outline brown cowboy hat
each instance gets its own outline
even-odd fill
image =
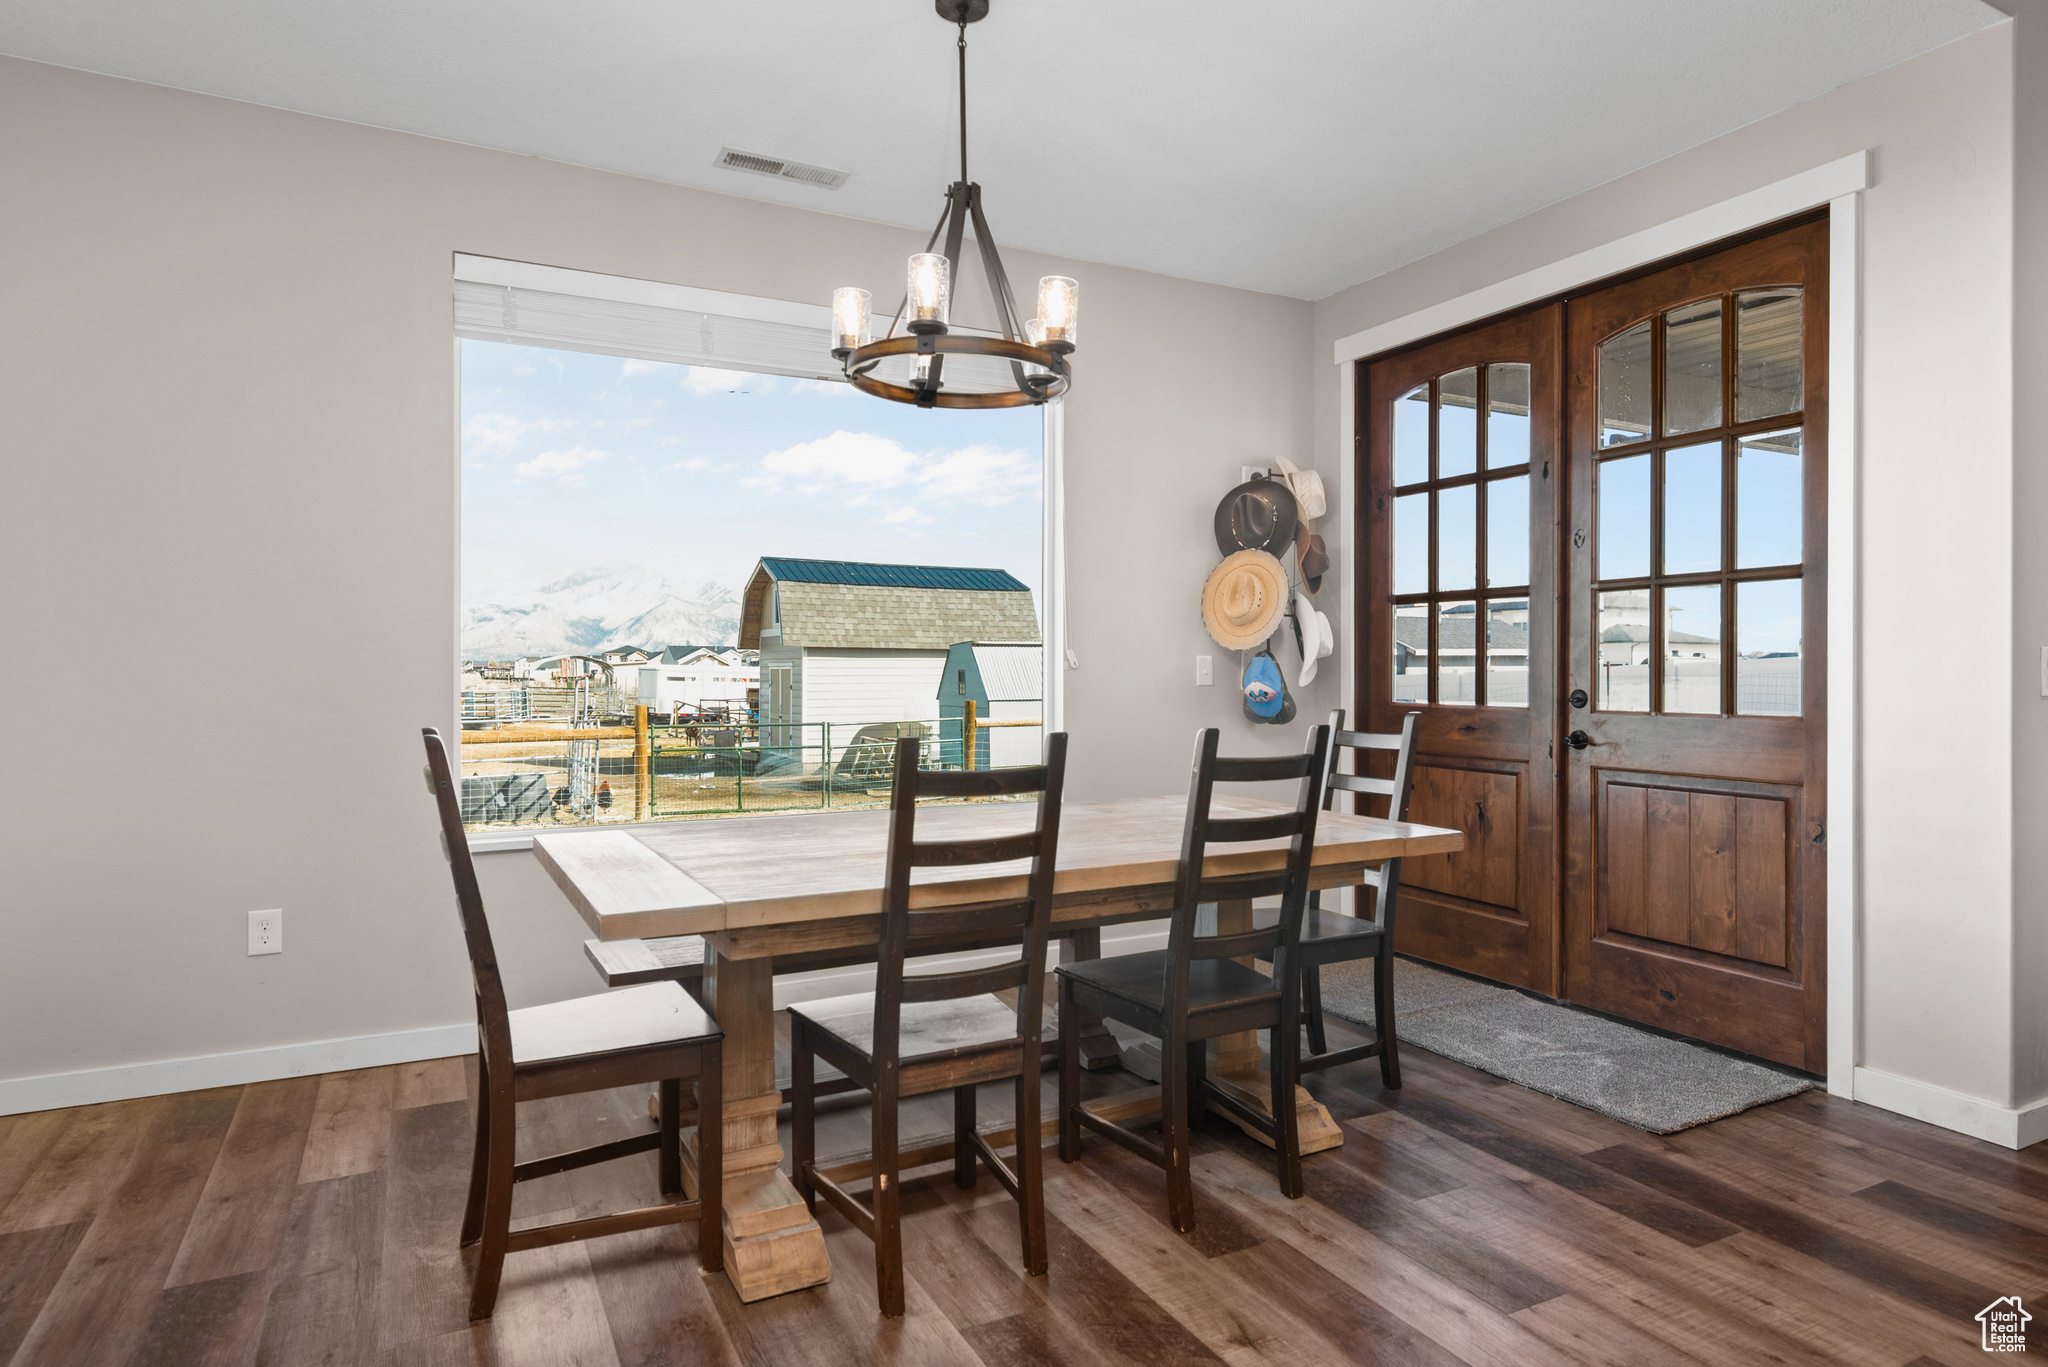
[[[1274,479],[1255,479],[1231,489],[1218,504],[1214,516],[1214,530],[1220,553],[1228,557],[1241,550],[1259,550],[1276,556],[1284,554],[1294,539],[1300,519],[1297,501],[1284,482]]]
[[[1319,534],[1310,532],[1305,523],[1297,523],[1294,539],[1294,548],[1304,586],[1310,594],[1319,593],[1322,579],[1329,569],[1330,562],[1324,538]]]

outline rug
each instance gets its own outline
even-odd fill
[[[1656,1134],[1674,1133],[1799,1093],[1816,1085],[1810,1078],[1668,1037],[1397,957],[1395,961],[1396,1032],[1399,1040]],[[1373,988],[1370,960],[1329,966],[1321,971],[1324,1012],[1372,1028]]]

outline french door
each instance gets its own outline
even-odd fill
[[[1408,862],[1395,941],[1401,952],[1817,1072],[1824,1066],[1826,221],[1804,224],[1360,365],[1358,706],[1373,729],[1395,729],[1405,711],[1422,712],[1411,817],[1467,832],[1462,854]]]
[[[1420,712],[1410,819],[1466,832],[1464,852],[1405,860],[1395,945],[1406,953],[1554,996],[1557,986],[1556,646],[1562,306],[1552,305],[1427,344],[1369,367],[1361,405],[1367,499],[1361,511],[1359,709],[1372,731],[1398,731],[1405,713]]]
[[[1824,1070],[1825,410],[1827,223],[1807,224],[1570,301],[1568,622],[1566,735],[1566,996],[1592,1007],[1814,1071]]]

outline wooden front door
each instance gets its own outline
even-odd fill
[[[1561,715],[1566,790],[1564,995],[1584,1005],[1813,1071],[1824,1069],[1824,776],[1826,222],[1807,224],[1570,300],[1568,314],[1566,696]]]
[[[1369,730],[1398,731],[1405,713],[1421,712],[1409,819],[1466,832],[1464,852],[1405,861],[1395,945],[1405,953],[1553,995],[1558,991],[1556,726],[1557,554],[1563,307],[1550,305],[1368,364],[1359,387],[1359,600],[1359,709]]]

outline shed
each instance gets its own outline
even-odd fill
[[[937,695],[943,765],[959,766],[962,754],[962,723],[967,700],[975,702],[977,718],[986,721],[1043,720],[1043,646],[1036,640],[1019,641],[966,641],[949,647]],[[1035,727],[999,727],[977,733],[974,764],[978,768],[1035,764],[1043,754],[1043,726]]]

